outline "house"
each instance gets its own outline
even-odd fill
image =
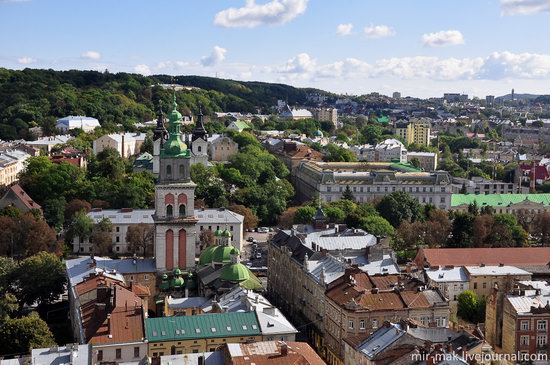
[[[32,156],[23,151],[19,150],[9,150],[0,152],[0,186],[5,185],[10,185],[18,180],[18,176],[25,168],[25,161]]]
[[[313,115],[309,110],[305,109],[300,109],[292,108],[287,104],[285,102],[285,106],[284,106],[279,114],[279,118],[284,119],[297,120],[308,119],[312,119]]]
[[[60,130],[62,133],[66,133],[70,130],[77,129],[81,129],[85,132],[89,132],[101,126],[100,125],[99,121],[95,118],[83,116],[66,116],[68,117],[61,118],[57,120],[56,129]]]
[[[438,162],[438,154],[434,152],[413,152],[409,151],[407,154],[407,160],[410,164],[413,159],[418,160],[420,168],[424,171],[433,171],[437,170]]]
[[[9,206],[13,206],[19,210],[23,213],[26,213],[35,210],[39,210],[41,213],[41,206],[34,202],[30,196],[17,184],[16,184],[9,187],[9,188],[2,198],[0,198],[0,209],[3,209]]]
[[[122,158],[127,158],[136,154],[139,153],[141,145],[144,143],[146,137],[146,133],[120,133],[118,134],[112,134],[104,135],[93,141],[93,153],[96,155],[107,148],[111,148],[116,150]]]
[[[208,153],[210,161],[223,162],[228,162],[231,157],[235,155],[238,151],[238,144],[234,141],[228,136],[224,135],[215,134],[208,138]]]
[[[70,140],[74,138],[70,135],[66,134],[64,135],[60,135],[45,137],[41,137],[34,141],[26,141],[25,144],[33,148],[40,150],[43,155],[49,155],[54,147],[58,145],[62,145],[67,144]]]
[[[232,131],[238,132],[239,133],[247,129],[251,129],[251,128],[246,122],[241,120],[236,120],[238,121],[234,121],[229,124],[226,129]]]

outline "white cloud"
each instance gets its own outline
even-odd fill
[[[0,0],[0,3],[17,3],[28,2],[31,0]]]
[[[26,65],[31,64],[36,62],[36,60],[30,57],[25,57],[27,56],[19,58],[17,60],[19,64]]]
[[[339,24],[337,27],[336,33],[339,35],[344,36],[350,35],[352,31],[353,25],[354,24],[348,23],[346,24]]]
[[[431,47],[439,47],[453,45],[459,45],[464,44],[464,38],[461,32],[457,30],[450,30],[446,31],[441,31],[432,33],[424,34],[422,40],[424,46]]]
[[[90,50],[83,53],[81,55],[82,58],[96,61],[100,59],[101,58],[101,54],[99,52]]]
[[[312,58],[309,54],[305,53],[300,53],[295,57],[288,60],[285,66],[280,67],[276,70],[281,73],[298,74],[306,74],[310,73],[314,71],[316,67],[316,60]]]
[[[383,38],[393,36],[395,35],[395,31],[390,27],[386,25],[371,25],[369,26],[364,28],[364,32],[367,38],[375,39],[379,38]]]
[[[507,78],[534,79],[550,79],[550,55],[546,54],[541,54],[523,53],[517,54],[509,52],[494,52],[486,58],[483,67],[480,72],[480,78],[497,80]]]
[[[218,46],[214,46],[212,53],[208,56],[201,58],[200,62],[203,66],[207,67],[210,66],[214,66],[218,64],[223,61],[224,61],[225,57],[226,52],[227,54],[227,49]]]
[[[214,24],[224,27],[241,27],[252,28],[263,25],[277,25],[286,23],[292,20],[301,14],[304,13],[307,7],[308,0],[272,0],[264,4],[256,4],[254,0],[247,0],[244,7],[236,8],[229,8],[217,13],[214,20]]]
[[[526,15],[539,13],[546,12],[550,12],[550,0],[501,0],[501,14],[510,16],[511,15]]]
[[[134,71],[145,76],[151,75],[151,70],[149,66],[144,64],[139,64],[134,67]]]

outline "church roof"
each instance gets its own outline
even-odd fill
[[[240,263],[233,263],[223,267],[220,276],[221,280],[236,282],[241,282],[246,280],[250,278],[250,274],[248,268],[244,265]]]

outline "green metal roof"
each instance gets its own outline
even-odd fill
[[[220,276],[222,280],[234,282],[241,282],[250,279],[250,273],[248,268],[244,265],[240,263],[233,263],[235,264],[230,264],[223,267]]]
[[[416,168],[412,165],[407,163],[403,163],[397,162],[399,163],[391,163],[390,166],[391,169],[403,172],[419,172],[422,170],[417,168]]]
[[[208,314],[188,316],[181,316],[150,318],[145,318],[145,329],[146,337],[149,342],[158,342],[178,340],[197,339],[228,337],[247,337],[261,335],[260,325],[256,316],[255,312],[231,312],[227,313]]]
[[[378,123],[387,124],[389,123],[390,119],[388,116],[383,116],[376,118],[376,120]]]
[[[213,246],[208,246],[200,255],[199,261],[199,265],[207,265],[211,263],[213,258],[213,254],[216,249],[219,246],[211,245]]]
[[[238,120],[234,122],[236,127],[242,130],[246,129],[250,129],[250,127],[246,122],[241,120]]]
[[[451,200],[451,206],[455,207],[463,205],[469,205],[475,201],[479,207],[487,206],[496,207],[504,207],[513,204],[519,203],[526,200],[536,203],[541,203],[545,206],[550,206],[550,193],[544,194],[453,194]]]

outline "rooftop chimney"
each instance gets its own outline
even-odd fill
[[[287,356],[288,354],[288,345],[284,342],[280,342],[280,348],[281,356]]]

